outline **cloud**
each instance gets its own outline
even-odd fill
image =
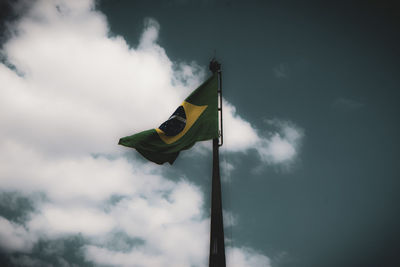
[[[115,266],[129,266],[133,261],[139,266],[167,266],[172,263],[176,266],[204,265],[207,258],[207,245],[209,225],[209,220],[203,215],[203,201],[201,191],[193,185],[182,181],[172,187],[170,193],[160,192],[164,196],[150,195],[146,197],[135,196],[122,200],[111,210],[110,215],[118,219],[115,228],[131,237],[146,241],[139,245],[134,245],[126,251],[104,249],[102,245],[87,245],[86,254],[89,259],[98,264],[109,264]]]
[[[30,250],[33,246],[33,239],[31,235],[23,226],[13,223],[9,221],[3,217],[0,217],[0,248],[8,252],[13,251],[25,252]]]
[[[1,50],[6,62],[0,64],[0,79],[2,83],[0,90],[0,160],[0,192],[16,192],[27,197],[37,194],[43,197],[31,199],[33,207],[23,222],[16,223],[5,217],[0,218],[0,248],[9,253],[21,251],[27,254],[18,258],[11,256],[12,261],[24,265],[46,265],[30,253],[40,240],[56,240],[80,234],[87,242],[82,251],[86,260],[102,265],[128,266],[133,260],[140,266],[206,266],[208,254],[209,220],[205,214],[203,190],[180,176],[173,181],[165,178],[164,167],[125,157],[129,149],[117,145],[118,138],[160,125],[175,108],[205,77],[205,70],[195,63],[172,62],[157,41],[160,25],[153,19],[146,19],[138,47],[132,47],[120,36],[110,36],[107,20],[103,14],[95,10],[93,1],[38,0],[33,3],[22,17],[12,25],[12,35]],[[297,129],[287,124],[278,125],[279,131],[266,137],[240,116],[232,104],[224,100],[226,140],[229,153],[244,153],[251,149],[257,150],[263,163],[277,164],[291,160],[296,155],[301,136]],[[232,247],[227,255],[235,266],[268,266],[269,258],[248,248]],[[67,259],[59,259],[59,265],[68,265]],[[125,238],[117,243],[117,235],[121,235]],[[227,172],[232,171],[233,166],[227,164]]]
[[[230,152],[242,152],[252,148],[255,148],[260,140],[259,136],[256,129],[252,127],[250,123],[242,118],[237,112],[236,108],[231,104],[224,99],[223,104],[224,141],[225,147],[223,148]]]
[[[221,178],[223,182],[230,182],[231,178],[231,173],[235,170],[235,166],[231,163],[227,160],[229,159],[223,159],[220,164],[221,172]]]
[[[34,258],[24,255],[23,255],[19,257],[11,257],[11,262],[14,266],[18,266],[37,267],[52,267],[53,265],[51,264],[38,259]],[[65,263],[65,261],[59,261],[57,262],[58,266],[66,266],[64,267],[71,266],[67,263]]]
[[[268,132],[268,136],[259,142],[260,145],[256,148],[262,160],[267,163],[274,164],[282,164],[286,165],[291,163],[295,160],[301,145],[302,140],[304,136],[304,131],[289,121],[284,121],[274,119],[276,120],[268,120],[265,122],[276,129],[276,130]]]
[[[227,266],[236,267],[270,267],[271,265],[270,259],[260,253],[257,252],[250,248],[246,247],[242,247],[240,248],[229,248],[227,251]]]
[[[246,152],[250,150],[256,150],[263,164],[273,165],[288,166],[294,162],[299,154],[304,135],[304,130],[297,126],[292,122],[278,119],[266,120],[265,123],[273,129],[263,134],[249,123],[238,115],[235,106],[224,100],[224,145],[222,148],[222,152]],[[233,165],[229,162],[227,168],[228,173],[232,170]]]
[[[233,213],[229,211],[223,210],[223,214],[224,226],[226,227],[230,227],[234,226],[238,224],[238,215]]]

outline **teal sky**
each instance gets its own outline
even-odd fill
[[[244,117],[256,127],[264,129],[263,120],[279,117],[292,120],[306,131],[298,161],[290,172],[268,167],[262,173],[254,173],[254,154],[241,155],[225,196],[226,203],[239,217],[239,224],[231,229],[235,243],[249,244],[270,256],[279,258],[280,253],[286,253],[277,266],[394,266],[399,264],[397,253],[400,246],[399,179],[399,89],[400,85],[398,63],[399,58],[398,5],[385,1],[334,2],[256,1],[170,1],[161,3],[157,1],[140,1],[133,3],[126,1],[102,1],[100,7],[109,19],[112,31],[123,36],[133,44],[137,42],[143,17],[154,17],[161,25],[160,42],[173,60],[195,61],[205,66],[215,51],[223,67],[224,97],[233,103]]]
[[[150,18],[159,23],[160,31],[157,41],[173,64],[195,62],[205,71],[214,52],[222,65],[224,98],[235,107],[238,114],[263,136],[268,136],[277,126],[270,121],[287,121],[303,134],[300,142],[296,146],[297,155],[287,164],[274,164],[260,160],[256,149],[235,152],[229,151],[236,145],[227,142],[221,156],[223,171],[231,164],[233,168],[223,184],[223,205],[236,219],[232,226],[227,226],[225,231],[232,247],[247,247],[268,258],[272,267],[311,267],[400,266],[398,254],[400,247],[400,151],[399,103],[400,98],[399,47],[399,5],[390,1],[341,1],[337,2],[307,1],[193,1],[189,0],[155,1],[102,0],[97,2],[96,9],[103,13],[107,21],[111,37],[121,36],[130,47],[139,47],[145,20]],[[81,247],[100,242],[82,232],[73,231],[67,235],[39,239],[30,251],[15,251],[0,248],[0,259],[4,266],[38,266],[42,263],[60,265],[60,257],[70,265],[97,266],[95,262],[82,255]],[[204,210],[207,217],[210,191],[211,157],[184,151],[172,167],[160,167],[164,176],[174,182],[183,177],[198,187],[204,195]],[[23,225],[48,198],[44,192],[11,187],[8,182],[0,185],[0,215],[9,221]],[[138,169],[145,169],[143,160],[133,150],[125,154]],[[2,13],[2,42],[6,43],[8,34],[5,22],[13,17],[10,10]],[[124,239],[132,247],[143,241],[122,235],[112,237]],[[126,196],[122,193],[111,196],[110,203],[117,202]],[[38,139],[37,142],[50,151],[57,149]],[[2,58],[2,62],[11,68],[18,63]],[[8,126],[7,116],[0,118]],[[0,231],[0,239],[9,237]],[[7,174],[5,166],[0,174]],[[95,153],[108,154],[106,150]],[[0,228],[6,225],[0,220]],[[27,119],[21,120],[29,126]]]

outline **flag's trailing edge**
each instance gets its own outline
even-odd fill
[[[171,117],[157,128],[145,131],[119,139],[119,144],[125,146],[134,148],[143,156],[147,159],[158,164],[162,164],[166,162],[173,163],[181,150],[189,149],[198,141],[202,141],[212,139],[218,137],[218,74],[214,74],[187,97],[171,116]]]

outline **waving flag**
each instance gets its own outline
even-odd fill
[[[218,75],[214,74],[187,97],[183,102],[168,119],[157,128],[145,131],[119,139],[119,144],[125,146],[134,148],[143,156],[147,159],[158,164],[162,164],[166,162],[173,163],[179,154],[180,151],[191,148],[197,141],[202,141],[212,139],[218,137]]]

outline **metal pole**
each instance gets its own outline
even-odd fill
[[[220,176],[219,161],[219,146],[222,145],[222,131],[221,132],[221,145],[218,138],[213,139],[213,164],[212,181],[211,204],[211,221],[210,242],[210,246],[209,267],[226,267],[225,253],[224,236],[223,220],[222,207],[222,197]],[[220,129],[222,130],[222,107],[221,72],[220,65],[214,58],[210,63],[210,70],[214,73],[218,72],[219,83],[219,87],[218,91],[220,99],[219,102],[220,106],[218,109],[221,115],[221,120]]]

